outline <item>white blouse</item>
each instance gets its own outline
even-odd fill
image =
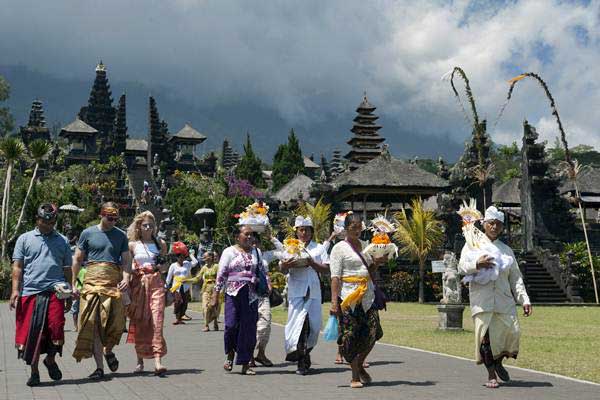
[[[169,285],[172,283],[175,276],[179,276],[187,278],[191,277],[191,269],[195,267],[198,263],[198,260],[194,256],[190,256],[192,262],[185,260],[183,263],[183,265],[181,265],[177,262],[172,263],[169,268],[166,280],[166,284]],[[183,284],[184,291],[188,291],[191,286],[187,283]]]
[[[340,278],[352,276],[365,277],[369,277],[369,272],[367,268],[348,242],[344,240],[339,242],[334,246],[330,255],[330,269],[332,278],[336,277]],[[373,303],[375,295],[373,282],[369,279],[367,286],[367,291],[362,300],[362,307],[365,312],[369,310]],[[340,296],[343,300],[358,287],[358,283],[349,283],[341,281],[341,291]],[[369,255],[361,254],[367,263],[372,263],[372,259]],[[361,250],[366,247],[369,243],[361,241]]]
[[[319,280],[318,274],[312,267],[306,266],[308,267],[296,268],[290,268],[288,272],[288,297],[292,298],[297,297],[304,297],[310,288],[310,299],[321,299],[320,281]],[[328,245],[326,246],[311,241],[305,249],[314,260],[320,264],[325,264],[329,263],[329,258],[327,252]]]

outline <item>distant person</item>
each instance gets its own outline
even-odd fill
[[[209,325],[212,321],[214,331],[219,331],[218,318],[221,308],[221,302],[219,297],[215,305],[211,304],[212,293],[215,287],[218,270],[218,266],[219,256],[217,252],[209,251],[211,252],[205,252],[203,256],[204,265],[197,274],[197,281],[202,284],[200,291],[201,295],[204,323],[204,327],[202,331],[206,332],[210,331]]]
[[[78,333],[73,354],[78,363],[85,358],[95,357],[96,369],[89,377],[95,381],[104,378],[103,355],[111,372],[116,372],[120,364],[113,352],[113,347],[118,344],[125,327],[125,314],[122,293],[128,291],[131,269],[131,258],[129,252],[127,234],[115,226],[119,218],[119,210],[113,201],[102,204],[100,214],[101,219],[99,224],[87,228],[81,234],[76,252],[73,258],[72,271],[73,277],[77,277],[83,261],[87,258],[86,271],[81,292],[74,290],[75,294],[79,294],[81,300]]]
[[[484,284],[480,284],[473,280],[469,283],[471,313],[474,321],[476,342],[475,355],[478,364],[484,364],[488,372],[487,388],[499,388],[498,378],[505,382],[511,380],[508,372],[502,365],[503,358],[511,357],[516,359],[519,351],[520,328],[517,316],[516,303],[522,304],[525,316],[531,316],[532,308],[514,252],[505,244],[498,239],[504,228],[504,213],[492,206],[486,210],[483,223],[484,233],[501,254],[512,257],[512,265],[502,270],[496,280],[491,280]],[[474,253],[466,250],[468,245],[464,245],[458,268],[461,275],[475,275],[479,270],[494,268],[494,258],[485,254],[476,259]]]
[[[176,319],[173,323],[173,325],[185,324],[184,320],[191,319],[191,318],[184,319],[188,306],[190,295],[190,283],[185,280],[192,279],[191,271],[198,263],[193,250],[190,252],[187,247],[183,242],[178,241],[173,243],[171,252],[177,256],[177,261],[171,264],[169,268],[166,280],[166,285],[175,295],[174,312]],[[192,261],[187,261],[188,255]]]
[[[54,229],[58,211],[56,206],[47,202],[37,209],[35,229],[18,236],[13,253],[12,276],[12,290],[10,298],[10,310],[16,309],[16,324],[15,343],[18,353],[18,358],[22,358],[31,368],[31,373],[27,383],[28,387],[40,385],[40,376],[38,366],[40,354],[48,354],[43,361],[51,379],[57,381],[62,379],[62,374],[55,360],[55,354],[61,354],[64,342],[64,326],[65,322],[64,311],[65,304],[64,297],[60,293],[68,289],[67,283],[71,278],[70,264],[72,257],[71,250],[66,238]]]

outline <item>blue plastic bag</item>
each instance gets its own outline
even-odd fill
[[[337,316],[331,315],[327,323],[323,333],[324,339],[324,340],[329,342],[333,341],[337,341],[338,335],[338,321],[336,317]]]

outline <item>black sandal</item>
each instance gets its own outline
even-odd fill
[[[46,367],[48,371],[48,373],[51,379],[55,381],[58,381],[62,379],[62,373],[58,366],[56,362],[50,363],[49,363],[47,359],[43,359],[43,363]]]
[[[99,380],[104,378],[104,372],[102,369],[98,368],[92,373],[87,377],[93,380]]]
[[[118,370],[119,366],[119,362],[114,353],[110,351],[110,353],[103,354],[105,358],[108,366],[111,372],[115,372]]]
[[[31,387],[36,386],[40,384],[40,377],[39,373],[31,373],[31,375],[29,379],[27,380],[26,385]]]

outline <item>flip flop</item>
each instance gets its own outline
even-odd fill
[[[266,367],[272,367],[273,365],[272,361],[265,357],[266,358],[255,358],[254,361],[257,362]]]
[[[233,360],[226,360],[223,366],[224,370],[229,372],[232,371],[233,367]]]
[[[242,368],[242,375],[245,375],[252,376],[256,375],[256,372],[248,365],[244,365]]]
[[[350,386],[352,388],[362,388],[365,386],[359,381],[351,381]]]
[[[167,369],[164,367],[160,367],[162,368],[156,369],[154,371],[154,375],[157,376],[162,377],[166,375]]]
[[[93,380],[99,380],[104,378],[104,372],[102,369],[98,368],[91,374],[87,377]]]

